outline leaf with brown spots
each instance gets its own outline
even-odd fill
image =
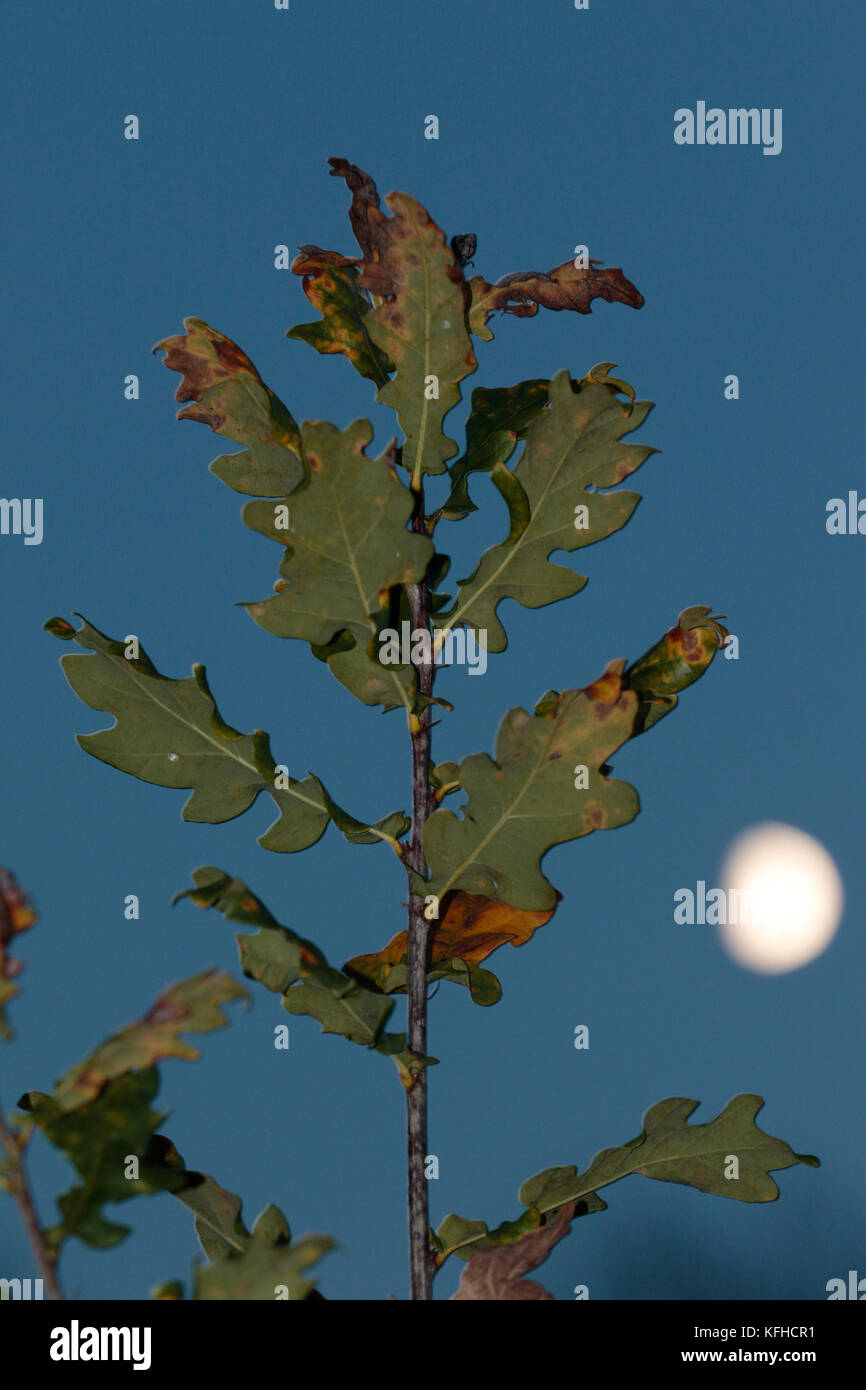
[[[489,972],[477,970],[480,963],[503,944],[519,947],[529,941],[537,928],[548,923],[555,909],[539,911],[521,911],[479,895],[463,892],[452,892],[441,904],[441,919],[435,923],[430,949],[429,981],[445,978],[467,986],[476,1002],[484,1004],[495,1002],[501,995],[496,981],[495,998],[490,998],[491,988],[484,978]],[[398,934],[379,952],[354,957],[342,967],[351,975],[365,979],[389,994],[406,993],[407,931]],[[464,969],[454,970],[455,962],[461,962]]]
[[[372,308],[360,288],[357,261],[313,246],[303,246],[290,267],[295,274],[303,276],[303,290],[308,300],[322,315],[321,321],[296,326],[288,331],[287,336],[307,343],[323,354],[344,354],[360,374],[383,387],[393,366],[370,338],[365,320]]]
[[[626,411],[616,397],[623,385],[604,375],[597,377],[595,367],[581,382],[572,382],[564,370],[550,380],[546,403],[530,399],[531,419],[523,432],[526,444],[512,473],[498,462],[496,468],[520,485],[523,502],[528,504],[529,516],[520,525],[508,497],[511,525],[507,539],[485,552],[471,577],[460,581],[453,607],[437,617],[437,628],[446,632],[457,625],[486,630],[486,649],[496,653],[507,647],[507,636],[496,611],[506,597],[533,609],[576,594],[587,582],[585,577],[547,559],[556,550],[574,551],[608,537],[626,524],[641,498],[635,491],[612,490],[657,450],[645,444],[622,443],[622,437],[640,427],[653,407],[650,401],[637,401]]]
[[[574,1204],[565,1204],[549,1223],[527,1233],[514,1243],[474,1254],[463,1272],[458,1289],[452,1296],[452,1300],[475,1301],[507,1301],[550,1300],[553,1296],[535,1281],[522,1278],[526,1273],[543,1263],[555,1245],[569,1234],[574,1208]]]
[[[592,313],[591,302],[596,299],[621,303],[638,310],[645,302],[643,296],[624,275],[621,268],[608,267],[599,269],[603,262],[592,260],[588,268],[576,268],[573,261],[569,260],[546,273],[537,271],[511,273],[502,277],[492,285],[481,276],[473,276],[469,282],[471,301],[469,314],[471,330],[486,341],[494,336],[486,325],[491,312],[499,310],[521,317],[535,316],[539,306],[557,311],[570,310],[584,314]]]
[[[372,179],[344,160],[331,159],[332,172],[345,178],[354,195],[350,215],[364,257],[360,266],[360,284],[380,303],[364,320],[370,338],[393,365],[396,375],[380,389],[376,400],[394,408],[405,435],[401,458],[416,485],[422,474],[440,474],[459,448],[441,431],[444,418],[460,399],[459,382],[476,369],[477,364],[466,326],[468,292],[462,268],[445,236],[422,205],[409,195],[396,192],[385,198],[393,217],[383,214]]]
[[[200,1033],[213,1031],[228,1025],[221,1006],[233,1001],[249,999],[248,992],[224,971],[210,969],[164,990],[141,1020],[124,1028],[101,1044],[90,1057],[62,1077],[55,1087],[54,1097],[62,1111],[75,1110],[97,1097],[107,1083],[134,1071],[145,1070],[166,1057],[195,1061],[201,1054],[181,1037],[181,1033]]]
[[[646,712],[660,696],[634,689],[624,659],[610,661],[601,677],[583,690],[547,691],[530,715],[520,707],[507,713],[497,734],[495,761],[486,754],[472,754],[461,762],[456,774],[467,799],[458,813],[441,806],[425,822],[424,843],[430,878],[415,877],[416,892],[443,898],[455,889],[478,894],[529,912],[555,908],[557,894],[541,870],[541,859],[554,845],[630,822],[640,810],[636,790],[626,782],[612,779],[608,758],[646,726]],[[688,622],[710,610],[695,607],[680,615]],[[712,650],[705,661],[691,668],[701,675],[712,659]],[[641,671],[645,657],[629,669]],[[669,680],[687,682],[683,672]]]
[[[639,694],[641,702],[636,733],[649,729],[677,705],[677,694],[700,677],[709,665],[717,651],[724,647],[728,634],[719,619],[725,615],[710,616],[709,606],[694,606],[681,612],[677,622],[652,649],[626,670],[625,679],[629,687]]]
[[[162,365],[183,375],[175,399],[194,402],[178,412],[178,418],[203,422],[216,432],[246,447],[242,453],[220,456],[211,463],[210,470],[225,483],[240,493],[256,496],[278,496],[293,490],[304,477],[298,426],[285,406],[263,381],[253,363],[235,343],[196,317],[183,320],[187,333],[166,338],[153,348],[167,352]]]
[[[530,715],[518,707],[506,715],[497,734],[495,760],[482,753],[464,758],[459,767],[460,786],[467,799],[459,815],[444,806],[433,812],[424,828],[424,843],[431,879],[417,881],[417,892],[442,898],[454,889],[481,895],[526,911],[554,910],[557,894],[541,871],[540,861],[552,846],[633,820],[639,809],[637,793],[628,783],[607,778],[601,771],[610,756],[632,736],[639,698],[623,687],[624,660],[610,663],[602,677],[584,690],[563,691],[545,715]],[[587,771],[576,776],[577,766]],[[587,783],[576,789],[576,780]]]
[[[27,894],[20,889],[13,874],[5,868],[0,868],[0,1037],[8,1041],[15,1035],[5,1016],[5,1006],[20,992],[13,981],[23,970],[23,962],[10,954],[8,949],[15,936],[31,928],[37,920],[37,915]]]

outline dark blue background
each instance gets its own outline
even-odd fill
[[[764,1126],[824,1164],[779,1173],[780,1201],[756,1207],[634,1177],[608,1190],[609,1211],[579,1223],[542,1272],[558,1299],[586,1282],[592,1298],[824,1298],[826,1280],[866,1266],[863,1234],[863,779],[863,538],[826,535],[826,500],[863,486],[859,291],[863,214],[860,166],[862,8],[787,0],[718,4],[596,0],[582,13],[565,0],[412,3],[294,0],[287,14],[265,0],[33,6],[17,1],[5,11],[6,330],[3,495],[45,498],[43,545],[0,537],[5,619],[2,858],[37,899],[41,921],[19,946],[28,963],[13,1013],[20,1038],[2,1053],[2,1102],[50,1084],[107,1033],[143,1013],[163,985],[214,964],[237,971],[233,933],[218,915],[168,903],[196,865],[212,862],[244,878],[281,918],[318,943],[335,963],[383,944],[402,924],[405,882],[387,849],[349,847],[334,829],[305,856],[272,856],[254,843],[271,816],[264,804],[221,828],[180,823],[184,794],[142,784],[86,757],[73,738],[107,722],[76,701],[56,665],[64,649],[39,629],[48,616],[79,611],[112,636],[135,631],[162,672],[179,677],[203,660],[224,717],[239,729],[268,728],[276,760],[314,770],[353,812],[376,817],[409,801],[404,718],[361,708],[301,644],[273,640],[233,604],[270,592],[278,551],[239,523],[240,500],[206,472],[223,441],[174,417],[176,377],[148,349],[195,314],[238,341],[297,418],[374,419],[378,452],[393,421],[346,362],[285,339],[286,328],[314,317],[295,276],[273,270],[273,246],[311,242],[352,252],[344,184],[327,177],[326,157],[341,154],[370,171],[381,188],[412,191],[447,231],[478,233],[477,269],[488,276],[562,263],[580,241],[639,285],[646,307],[497,320],[468,391],[608,361],[657,407],[637,437],[660,447],[633,482],[644,499],[626,530],[579,557],[591,583],[577,599],[536,612],[503,605],[510,646],[481,679],[447,672],[439,686],[458,706],[435,731],[439,759],[490,748],[505,709],[595,678],[609,658],[640,655],[689,604],[710,603],[740,638],[740,661],[719,661],[667,722],[617,756],[616,773],[637,785],[644,810],[631,826],[553,851],[544,864],[565,902],[529,947],[492,958],[505,998],[482,1013],[462,991],[443,985],[432,1004],[431,1148],[441,1159],[432,1210],[497,1221],[517,1214],[517,1185],[542,1166],[577,1163],[638,1133],[644,1108],[668,1094],[698,1097],[706,1121],[738,1090],[765,1095]],[[296,1231],[330,1231],[342,1247],[320,1267],[328,1298],[406,1297],[403,1098],[391,1063],[291,1018],[292,1051],[274,1052],[272,1027],[287,1017],[265,992],[224,1031],[201,1039],[201,1062],[164,1064],[165,1127],[188,1162],[244,1196],[247,1217],[276,1200]],[[767,817],[803,827],[829,847],[845,880],[848,910],[833,947],[812,966],[775,979],[748,975],[725,957],[711,928],[674,925],[674,890],[713,878],[732,835]],[[62,1273],[71,1296],[141,1298],[162,1277],[187,1276],[196,1244],[188,1212],[162,1196],[113,1209],[135,1232],[115,1254],[69,1246]],[[676,147],[673,112],[696,103],[784,108],[784,149]],[[483,480],[474,492],[490,509],[445,532],[458,578],[505,532],[502,502]],[[68,1175],[64,1161],[35,1144],[31,1165],[45,1221]],[[30,1256],[9,1203],[3,1204],[3,1274],[31,1273]],[[123,920],[125,894],[141,895],[141,921]],[[123,377],[141,376],[141,400],[123,400]],[[742,399],[724,401],[723,377],[738,373]],[[123,139],[125,114],[140,116],[141,140]],[[576,1024],[591,1026],[590,1051],[572,1047]],[[427,113],[440,116],[439,142],[422,138]]]

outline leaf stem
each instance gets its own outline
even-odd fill
[[[434,1268],[429,1239],[428,1192],[425,1170],[427,1151],[427,1067],[417,1070],[407,1091],[409,1241],[412,1300],[430,1301]],[[414,892],[410,875],[407,982],[408,1006],[408,1040],[411,1050],[426,1053],[427,993],[427,967],[432,924],[424,915],[424,899]],[[412,746],[412,797],[413,813],[412,836],[404,859],[408,867],[422,876],[428,872],[423,844],[423,827],[434,805],[430,783],[431,747],[430,705],[409,721]],[[425,579],[418,584],[405,586],[413,630],[430,630],[429,589]],[[432,693],[434,671],[432,660],[417,663],[418,693],[428,696]],[[416,497],[411,529],[425,534],[423,479],[412,489]]]
[[[7,1126],[0,1102],[0,1145],[6,1153],[10,1172],[7,1189],[17,1205],[39,1268],[42,1274],[50,1299],[63,1300],[63,1294],[58,1282],[56,1270],[57,1254],[50,1252],[45,1243],[30,1189],[22,1153],[22,1144]]]

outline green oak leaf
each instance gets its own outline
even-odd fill
[[[346,630],[339,633],[325,646],[312,645],[311,650],[318,659],[327,662],[332,674],[363,703],[369,706],[382,705],[385,711],[403,706],[408,712],[420,714],[431,703],[450,710],[454,707],[445,699],[420,694],[417,685],[417,669],[411,664],[383,664],[377,659],[382,645],[380,638],[387,628],[399,632],[403,621],[412,618],[404,588],[393,588],[388,591],[388,597],[377,613],[370,615],[374,635],[365,643],[361,637],[357,639]],[[450,564],[449,557],[436,553],[428,566],[426,577],[428,585],[435,585],[443,579]],[[435,614],[450,601],[450,595],[434,592],[429,595],[428,607],[431,614]]]
[[[531,715],[519,707],[507,713],[498,732],[494,761],[486,754],[472,754],[457,765],[445,764],[447,783],[457,780],[468,799],[458,813],[440,806],[424,824],[424,845],[430,877],[415,876],[416,892],[441,898],[454,887],[531,911],[555,907],[557,894],[540,869],[541,859],[552,846],[593,832],[629,823],[639,811],[638,793],[628,783],[611,779],[608,758],[625,742],[656,722],[676,704],[676,694],[705,672],[723,641],[724,631],[701,605],[683,611],[676,627],[627,671],[624,659],[609,662],[602,676],[583,690],[545,691]]]
[[[193,791],[182,812],[183,820],[215,824],[230,820],[246,811],[265,790],[279,808],[280,816],[259,839],[261,846],[277,852],[298,852],[317,842],[329,823],[329,797],[318,778],[295,779],[274,764],[267,733],[242,734],[223,721],[208,686],[204,666],[195,664],[192,677],[173,679],[160,675],[140,645],[136,656],[129,642],[110,639],[84,619],[74,639],[93,654],[61,657],[61,666],[71,687],[89,707],[115,715],[114,727],[77,737],[78,744],[92,756],[148,783]],[[356,821],[347,837],[357,844],[383,840],[393,844],[407,821],[396,812],[360,832]]]
[[[414,506],[411,493],[395,473],[390,449],[376,460],[363,453],[373,434],[369,421],[358,420],[343,431],[325,422],[304,425],[304,449],[310,472],[309,481],[278,504],[259,500],[245,506],[243,514],[246,525],[287,546],[277,594],[245,607],[258,624],[276,636],[300,638],[320,648],[346,633],[364,650],[378,635],[384,595],[394,586],[421,581],[434,551],[429,539],[406,529]],[[408,703],[399,677],[382,667],[378,679],[391,685],[394,703]]]
[[[345,629],[327,644],[310,646],[316,658],[326,662],[333,675],[366,706],[382,705],[384,713],[396,708],[403,708],[410,712],[420,712],[424,702],[418,694],[416,668],[410,665],[384,665],[377,660],[377,653],[380,647],[378,635],[388,625],[388,621],[374,624],[375,635],[366,642]]]
[[[498,731],[494,761],[486,754],[472,754],[459,764],[459,781],[467,799],[460,815],[442,806],[429,817],[424,829],[424,847],[430,871],[430,880],[417,879],[417,891],[442,897],[454,887],[510,904],[516,908],[536,910],[555,907],[557,893],[540,870],[540,859],[553,845],[632,821],[639,809],[637,793],[628,783],[609,778],[601,772],[611,754],[632,736],[639,698],[622,686],[623,661],[610,663],[601,678],[583,690],[564,691],[546,716],[530,715],[519,707],[508,712]],[[586,788],[576,789],[575,768],[586,767]]]
[[[195,1231],[210,1264],[194,1272],[194,1298],[210,1300],[233,1299],[304,1299],[313,1293],[313,1282],[303,1277],[305,1271],[335,1246],[328,1236],[308,1236],[293,1244],[289,1224],[280,1209],[271,1203],[259,1215],[251,1233],[243,1220],[241,1199],[204,1173],[188,1170],[171,1141],[157,1134],[154,1146],[165,1173],[174,1175],[173,1195],[195,1214]]]
[[[394,1007],[394,1001],[385,994],[329,966],[325,957],[315,945],[279,923],[243,882],[210,865],[193,872],[194,888],[176,894],[174,901],[189,898],[199,906],[216,908],[228,920],[260,928],[255,933],[236,936],[243,973],[283,997],[283,1007],[290,1013],[312,1017],[320,1023],[323,1031],[342,1035],[351,1041],[380,1051],[394,1059],[402,1078],[435,1060],[407,1050],[404,1036],[384,1033],[383,1028]]]
[[[311,246],[303,246],[292,264],[292,272],[303,277],[302,285],[305,295],[323,317],[317,322],[295,326],[286,333],[289,338],[304,341],[323,354],[339,353],[345,355],[360,374],[382,387],[394,367],[371,340],[365,320],[372,307],[360,288],[358,270],[349,258]]]
[[[154,1129],[166,1117],[149,1106],[159,1087],[159,1073],[154,1066],[110,1079],[95,1098],[73,1110],[64,1107],[55,1097],[36,1092],[27,1093],[19,1102],[52,1145],[70,1161],[82,1179],[56,1200],[63,1220],[43,1233],[49,1249],[55,1252],[73,1235],[92,1248],[111,1248],[125,1239],[131,1228],[105,1218],[102,1211],[103,1204],[123,1202],[134,1196],[173,1190],[183,1182],[183,1177],[162,1167],[154,1142]],[[139,1157],[138,1178],[127,1177],[132,1155]]]
[[[315,1282],[307,1277],[307,1271],[336,1246],[329,1237],[313,1234],[291,1243],[287,1224],[277,1208],[268,1207],[258,1220],[242,1254],[229,1256],[213,1264],[196,1269],[194,1279],[194,1299],[207,1301],[278,1300],[306,1299],[315,1288]]]
[[[649,402],[635,402],[626,414],[616,395],[616,388],[588,377],[574,387],[564,370],[549,382],[549,403],[526,429],[524,451],[510,476],[519,484],[528,507],[528,518],[509,501],[511,524],[507,539],[485,552],[472,576],[460,582],[453,608],[439,617],[437,624],[445,632],[459,624],[485,630],[488,651],[504,651],[508,639],[496,612],[500,602],[508,597],[531,609],[574,595],[585,586],[586,578],[547,559],[554,550],[572,551],[605,538],[625,525],[641,498],[629,490],[606,491],[634,471],[656,450],[648,446],[621,443],[622,436],[640,427],[653,405]],[[509,472],[500,462],[501,476]]]
[[[775,1201],[780,1192],[770,1173],[799,1163],[813,1167],[821,1165],[813,1155],[795,1153],[786,1142],[763,1132],[754,1121],[765,1101],[756,1094],[740,1094],[731,1099],[715,1119],[700,1126],[686,1123],[700,1102],[675,1096],[653,1105],[644,1115],[642,1133],[624,1145],[600,1151],[582,1175],[573,1165],[561,1165],[543,1171],[524,1181],[517,1195],[525,1210],[515,1221],[505,1222],[490,1232],[485,1223],[449,1215],[432,1238],[439,1265],[452,1254],[465,1261],[477,1251],[514,1242],[567,1204],[575,1202],[575,1217],[607,1208],[596,1190],[633,1174],[692,1187],[702,1192],[746,1202]],[[732,1159],[738,1160],[736,1176]]]
[[[706,1124],[687,1124],[688,1118],[701,1102],[675,1096],[655,1104],[644,1114],[642,1133],[625,1145],[600,1151],[582,1175],[573,1166],[547,1169],[525,1182],[518,1193],[520,1201],[547,1214],[570,1200],[584,1198],[590,1192],[633,1174],[694,1187],[699,1191],[745,1202],[774,1201],[780,1192],[769,1172],[799,1164],[821,1166],[815,1156],[795,1153],[785,1141],[766,1134],[754,1121],[765,1101],[756,1094],[740,1094],[731,1099],[717,1117]],[[733,1157],[738,1161],[738,1175],[734,1177]]]
[[[208,1175],[186,1171],[186,1179],[192,1179],[172,1193],[195,1214],[195,1230],[205,1255],[213,1262],[235,1253],[242,1253],[250,1237],[241,1216],[242,1204],[239,1197],[223,1188]]]
[[[471,410],[466,426],[466,451],[449,469],[451,491],[444,505],[435,515],[447,520],[459,520],[477,509],[469,496],[468,483],[471,474],[491,470],[496,463],[506,464],[519,440],[525,437],[527,429],[547,404],[549,383],[541,378],[518,383],[512,387],[491,389],[480,387],[472,391]]]
[[[253,363],[235,343],[195,316],[183,320],[187,333],[170,337],[157,344],[152,351],[165,350],[164,366],[183,374],[175,399],[194,402],[178,413],[178,418],[203,422],[216,432],[246,447],[242,453],[217,457],[210,466],[210,471],[239,493],[257,496],[278,496],[292,490],[304,477],[298,426],[284,405],[263,381]]]

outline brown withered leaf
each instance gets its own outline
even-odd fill
[[[459,958],[471,969],[476,967],[500,946],[509,943],[516,947],[528,942],[536,930],[550,920],[556,908],[538,911],[520,910],[478,894],[456,891],[448,894],[443,901],[443,915],[435,927],[430,952],[430,967]],[[374,983],[380,988],[387,989],[388,979],[395,967],[405,964],[407,959],[407,931],[399,932],[380,952],[357,956],[346,963],[345,969]],[[562,898],[557,892],[557,902]]]
[[[553,1296],[534,1280],[523,1279],[523,1275],[543,1263],[554,1246],[569,1233],[575,1202],[568,1202],[558,1210],[555,1219],[525,1235],[517,1243],[474,1254],[463,1273],[457,1290],[451,1297],[452,1301],[501,1301],[552,1300]]]
[[[344,177],[353,196],[349,214],[353,230],[363,254],[360,270],[361,285],[372,295],[382,299],[396,296],[405,286],[407,275],[405,241],[422,228],[430,230],[449,253],[444,259],[447,276],[465,293],[465,284],[460,262],[453,248],[447,248],[444,234],[417,201],[402,194],[390,194],[386,200],[395,216],[389,217],[381,210],[379,197],[373,180],[363,171],[341,158],[331,157],[329,161],[332,174]]]
[[[373,249],[370,225],[370,214],[380,209],[380,201],[375,183],[370,175],[342,157],[331,157],[328,161],[331,175],[344,178],[349,189],[353,195],[349,216],[353,231],[365,258],[369,258]]]
[[[29,929],[38,919],[26,893],[21,890],[11,872],[4,868],[0,868],[0,1036],[8,1040],[12,1037],[12,1031],[4,1016],[4,1008],[18,993],[18,987],[11,982],[21,973],[24,964],[9,953],[8,948],[16,935]]]
[[[571,259],[545,273],[537,271],[518,272],[505,275],[492,285],[481,276],[473,276],[468,283],[471,293],[470,321],[473,331],[484,337],[490,336],[486,326],[487,318],[492,311],[501,310],[521,317],[534,316],[540,306],[557,311],[570,310],[585,314],[590,313],[592,300],[599,298],[609,302],[619,302],[638,310],[645,303],[644,298],[632,283],[625,277],[621,268],[612,267],[598,268],[602,262],[591,260],[588,268],[577,268]]]

